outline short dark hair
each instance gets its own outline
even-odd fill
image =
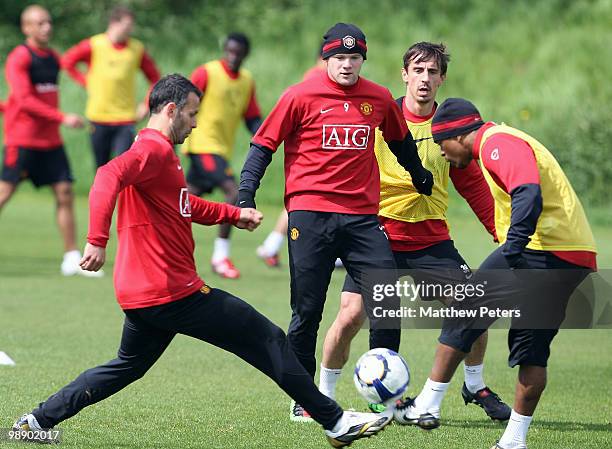
[[[149,109],[152,114],[161,112],[164,106],[172,102],[176,104],[179,109],[186,104],[189,93],[194,93],[201,99],[202,93],[190,80],[179,74],[171,74],[163,77],[154,85],[149,97]]]
[[[408,69],[409,64],[411,61],[415,62],[435,60],[437,63],[442,75],[446,74],[448,63],[450,60],[450,54],[447,53],[446,47],[443,43],[437,44],[429,42],[418,42],[409,48],[404,55],[403,60],[404,69]]]
[[[243,33],[237,32],[233,32],[228,34],[224,42],[224,48],[228,41],[232,40],[239,43],[240,44],[245,48],[245,54],[248,55],[250,51],[250,41],[248,37]]]
[[[136,17],[132,9],[125,5],[116,5],[111,9],[109,16],[109,23],[121,21],[125,17],[130,17],[133,19]]]

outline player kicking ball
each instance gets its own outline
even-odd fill
[[[196,125],[196,118],[202,94],[189,80],[179,75],[168,75],[155,84],[149,99],[151,118],[130,149],[98,170],[89,196],[90,216],[88,240],[81,263],[82,269],[95,272],[103,266],[113,211],[118,201],[117,233],[118,241],[114,278],[117,299],[125,314],[125,322],[117,358],[83,373],[32,411],[16,421],[12,430],[34,437],[30,441],[51,442],[39,436],[84,408],[107,398],[142,377],[163,353],[176,334],[183,334],[209,343],[235,354],[274,380],[287,394],[300,403],[323,428],[330,444],[335,447],[347,446],[356,440],[374,435],[389,423],[393,416],[368,413],[344,412],[337,403],[320,393],[308,372],[302,367],[282,330],[244,301],[222,290],[207,286],[197,274],[193,254],[192,222],[209,226],[225,222],[250,232],[259,226],[263,215],[254,208],[238,208],[228,204],[209,202],[189,193],[180,163],[172,146],[182,143]]]

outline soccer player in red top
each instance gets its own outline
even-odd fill
[[[73,204],[72,175],[59,130],[61,124],[73,128],[83,127],[83,119],[75,114],[63,113],[59,110],[58,76],[60,67],[58,54],[49,47],[52,31],[51,16],[47,10],[37,5],[26,7],[21,16],[21,26],[26,39],[25,43],[18,46],[8,55],[5,68],[9,91],[4,120],[4,153],[0,187],[0,211],[9,200],[22,180],[29,178],[36,187],[49,185],[55,196],[57,208],[57,223],[64,242],[64,256],[60,271],[66,276],[81,274],[87,276],[92,275],[80,269],[79,264],[81,255],[77,248]],[[94,273],[98,278],[100,273]]]
[[[85,115],[91,123],[91,143],[97,168],[109,161],[112,154],[120,154],[129,148],[134,138],[135,133],[134,124],[144,118],[148,111],[146,99],[137,105],[136,98],[136,78],[138,70],[142,71],[151,86],[160,79],[160,74],[153,60],[140,41],[131,37],[135,19],[134,12],[125,6],[120,5],[111,9],[107,30],[84,40],[67,50],[61,59],[62,66],[73,79],[87,90],[88,97]],[[84,73],[76,67],[80,63],[86,64],[88,70]]]
[[[509,367],[519,366],[514,403],[505,432],[492,449],[526,449],[526,435],[547,379],[547,362],[550,355],[550,346],[563,321],[570,296],[590,272],[596,269],[596,248],[593,236],[581,203],[560,166],[550,151],[536,139],[515,128],[490,122],[484,123],[476,107],[469,101],[458,98],[449,98],[438,107],[432,121],[433,140],[440,145],[442,155],[456,168],[465,170],[473,160],[479,160],[487,183],[495,202],[495,227],[500,246],[485,259],[471,280],[472,285],[485,285],[483,296],[452,305],[465,312],[474,312],[471,318],[448,318],[444,321],[433,366],[426,385],[417,397],[398,406],[394,413],[397,421],[404,424],[426,414],[440,418],[440,406],[455,370],[474,342],[501,315],[489,312],[503,310],[512,319],[508,335]]]
[[[431,196],[419,195],[414,188],[412,181],[396,162],[392,154],[377,132],[375,144],[375,151],[381,173],[381,196],[379,220],[387,233],[397,266],[413,279],[415,284],[424,283],[435,285],[463,283],[473,274],[451,239],[446,216],[448,205],[448,185],[451,180],[456,189],[466,200],[485,228],[495,239],[494,202],[482,172],[474,160],[466,170],[453,167],[440,155],[440,147],[432,141],[431,122],[437,106],[435,100],[438,89],[445,80],[450,57],[444,45],[427,42],[420,42],[411,46],[404,54],[402,72],[406,95],[396,100],[415,140],[425,167],[434,175],[434,189]],[[335,398],[335,388],[343,366],[348,360],[351,341],[362,327],[365,320],[360,292],[356,284],[348,274],[344,283],[338,315],[326,335],[321,363],[319,388],[328,396]],[[498,420],[507,420],[512,410],[485,384],[482,373],[487,337],[485,332],[475,343],[464,364],[465,383],[462,389],[462,395],[466,404],[473,402],[482,407],[489,417]],[[421,300],[440,300],[447,305],[452,298],[421,295]],[[422,427],[436,423],[422,419],[413,423]],[[383,404],[370,404],[371,408],[379,412]]]
[[[103,365],[87,370],[28,414],[23,415],[14,425],[14,431],[22,430],[27,439],[38,430],[48,429],[73,416],[85,407],[107,398],[143,376],[162,354],[177,333],[205,341],[239,356],[271,378],[288,394],[305,405],[313,417],[322,425],[333,447],[342,447],[357,439],[371,436],[388,424],[392,417],[377,414],[344,412],[334,401],[321,394],[294,354],[283,331],[245,302],[229,293],[206,285],[195,270],[192,222],[207,225],[229,222],[240,228],[254,230],[260,223],[263,215],[253,208],[241,209],[228,204],[208,202],[188,193],[183,170],[172,146],[181,144],[194,127],[202,93],[187,79],[179,75],[167,75],[154,86],[149,99],[151,116],[146,128],[140,132],[130,150],[99,169],[90,192],[90,223],[87,243],[81,265],[86,270],[96,271],[104,265],[111,221],[116,202],[118,209],[117,225],[118,241],[114,279],[117,299],[126,317],[117,358]]]
[[[376,346],[392,349],[399,348],[400,330],[398,321],[381,322],[372,315],[372,270],[379,270],[386,279],[376,279],[377,283],[395,282],[395,264],[388,241],[377,220],[380,186],[379,172],[373,148],[375,128],[379,128],[401,166],[409,171],[419,193],[431,194],[433,182],[432,174],[423,168],[413,139],[389,90],[359,76],[367,48],[364,33],[354,25],[338,23],[329,30],[324,37],[322,56],[327,62],[327,76],[315,77],[287,89],[255,135],[241,175],[238,205],[253,208],[255,192],[276,148],[284,141],[285,161],[285,206],[289,213],[289,253],[292,317],[287,336],[302,364],[313,378],[316,370],[315,350],[317,333],[335,260],[339,256],[348,272],[362,287],[371,327],[378,327]],[[307,417],[299,403],[292,407],[292,419],[300,421]],[[389,297],[389,306],[397,300]]]

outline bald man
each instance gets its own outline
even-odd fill
[[[55,196],[57,208],[57,222],[64,245],[64,255],[60,270],[64,276],[79,274],[91,277],[91,273],[81,269],[79,263],[81,256],[76,243],[73,204],[72,175],[59,130],[61,124],[75,129],[83,126],[83,119],[75,114],[63,113],[59,110],[58,74],[60,69],[59,55],[48,46],[52,35],[52,23],[49,11],[38,5],[31,5],[21,13],[21,29],[27,40],[11,51],[7,58],[5,67],[9,93],[5,109],[3,166],[0,176],[0,211],[12,196],[22,180],[29,179],[36,188],[49,185]]]

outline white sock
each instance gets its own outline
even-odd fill
[[[284,240],[284,234],[276,231],[272,231],[267,237],[263,243],[262,247],[262,251],[267,258],[273,256],[279,252]]]
[[[230,239],[216,238],[214,242],[214,249],[212,257],[212,263],[218,262],[224,259],[229,257],[230,251]]]
[[[64,261],[70,259],[76,259],[80,260],[81,258],[81,254],[79,250],[72,250],[64,253],[63,259]]]
[[[486,386],[483,379],[483,372],[484,366],[483,364],[470,366],[464,364],[464,377],[466,386],[469,391],[474,394],[478,391],[484,389]]]
[[[36,418],[33,414],[28,414],[27,417],[27,421],[30,428],[30,430],[39,430],[37,431],[43,430]]]
[[[440,418],[440,409],[441,403],[448,388],[451,383],[442,383],[433,381],[428,378],[421,392],[415,400],[415,407],[418,413],[430,413],[435,417]]]
[[[338,420],[334,426],[329,432],[335,434],[339,433],[343,428],[347,426],[347,422],[348,420],[346,414],[346,412],[343,412],[342,416]]]
[[[531,416],[524,416],[517,413],[513,408],[511,415],[504,433],[498,444],[502,448],[507,449],[522,448],[526,447],[526,436],[533,417]]]
[[[332,399],[335,399],[335,394],[337,382],[341,374],[342,369],[330,369],[325,367],[321,364],[320,368],[319,385],[319,389],[321,393]]]

